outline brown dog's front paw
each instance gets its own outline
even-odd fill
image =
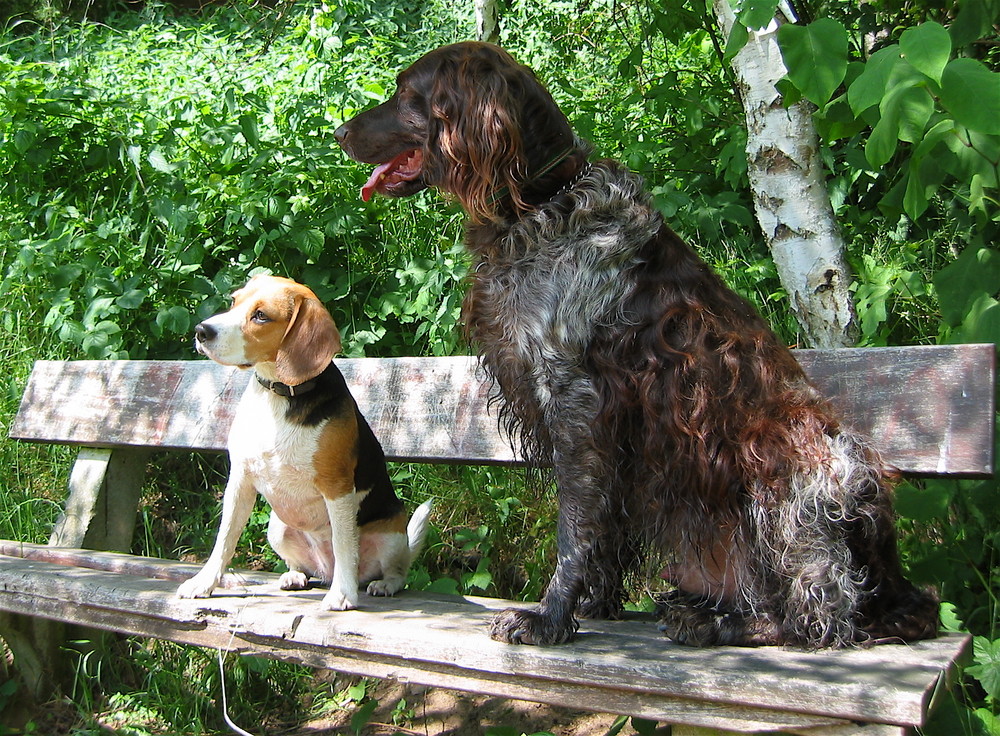
[[[505,609],[496,615],[491,623],[490,634],[493,639],[501,642],[513,644],[548,645],[564,643],[573,637],[578,627],[577,623],[571,619],[568,624],[560,626],[550,618],[534,610],[518,609]]]
[[[550,619],[537,611],[521,609],[506,609],[496,615],[491,625],[490,634],[494,640],[512,644],[547,645],[562,643],[568,640],[574,632],[575,627],[555,627]]]

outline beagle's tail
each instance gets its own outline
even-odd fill
[[[416,558],[423,547],[427,531],[432,504],[432,500],[428,500],[416,508],[409,521],[407,527],[407,536],[410,555],[411,560]]]

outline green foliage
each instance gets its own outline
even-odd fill
[[[934,280],[941,306],[942,316],[947,329],[946,336],[951,342],[992,342],[1000,344],[1000,305],[995,298],[1000,292],[1000,253],[992,249],[969,247],[962,252],[958,258],[936,274]]]
[[[931,264],[938,255],[939,248],[932,243],[910,241],[900,232],[885,235],[861,253],[849,253],[849,260],[856,280],[852,288],[861,332],[861,340],[865,345],[878,346],[932,342],[935,334],[940,328],[935,318],[928,318],[938,310],[936,290],[931,282],[935,275]]]
[[[604,736],[617,736],[622,732],[626,725],[630,725],[636,734],[640,736],[651,736],[658,733],[657,722],[655,721],[633,717],[620,716]]]
[[[13,25],[34,23],[52,25],[70,19],[82,20],[86,18],[97,20],[113,12],[120,4],[120,0],[8,0],[0,9],[0,25],[7,24]]]
[[[426,198],[415,216],[381,219],[375,208],[358,208],[356,168],[332,145],[332,130],[348,115],[385,91],[380,85],[330,73],[333,60],[343,69],[360,68],[359,29],[335,11],[320,9],[304,16],[284,39],[251,56],[246,48],[262,45],[264,26],[229,35],[241,15],[222,13],[212,21],[158,26],[123,16],[117,30],[83,26],[63,42],[89,45],[90,54],[32,59],[27,55],[50,49],[24,43],[25,56],[0,60],[4,91],[0,99],[0,200],[8,203],[0,222],[8,232],[0,293],[19,291],[39,309],[41,322],[83,358],[176,357],[190,354],[188,339],[194,323],[222,308],[230,291],[257,269],[268,269],[308,282],[333,308],[347,339],[347,354],[448,352],[456,346],[457,284],[465,275],[455,218],[440,219],[441,204]],[[384,31],[398,30],[409,21],[398,13],[387,14]],[[165,89],[162,78],[176,80]]]
[[[821,109],[817,118],[820,134],[831,144],[859,135],[864,139],[865,172],[884,179],[887,190],[880,204],[889,213],[903,213],[915,220],[926,212],[934,197],[947,192],[983,222],[995,226],[1000,217],[1000,74],[995,69],[995,60],[984,61],[960,55],[963,49],[953,44],[953,34],[932,19],[904,30],[896,41],[884,45],[866,58],[849,59],[848,31],[841,21],[824,17],[805,26],[783,25],[778,36],[792,86]]]
[[[998,707],[997,692],[1000,670],[996,657],[1000,641],[1000,602],[995,591],[1000,590],[1000,526],[996,525],[996,481],[958,481],[930,480],[904,484],[897,489],[896,506],[902,520],[901,548],[915,582],[935,585],[943,601],[942,618],[947,629],[974,633],[973,664],[965,670],[968,679],[961,691],[961,699],[939,712],[927,734],[973,733],[994,733],[986,726],[995,722]]]
[[[1000,638],[991,641],[986,637],[974,637],[974,653],[976,664],[967,669],[968,674],[973,676],[984,686],[988,699],[994,702],[1000,701]]]
[[[447,354],[464,351],[457,318],[468,263],[460,245],[462,213],[432,192],[403,201],[359,202],[357,191],[367,174],[338,151],[331,133],[341,121],[388,94],[396,70],[429,48],[472,35],[471,3],[347,0],[342,4],[234,3],[191,15],[151,1],[139,12],[112,12],[110,3],[86,3],[105,23],[68,23],[69,2],[25,1],[46,28],[19,24],[0,47],[0,361],[0,425],[11,417],[33,358],[189,357],[192,324],[223,307],[230,291],[259,269],[305,280],[330,307],[343,332],[347,355]],[[814,103],[831,196],[848,242],[864,345],[998,340],[998,98],[995,0],[966,0],[956,6],[918,3],[826,3],[813,23],[782,28],[780,41],[790,73],[781,91]],[[597,153],[621,159],[645,177],[658,207],[735,289],[756,303],[789,344],[797,333],[772,262],[754,223],[745,154],[747,132],[725,61],[775,14],[776,0],[742,2],[732,39],[720,37],[704,3],[681,0],[630,3],[511,0],[502,17],[502,43],[537,71]],[[394,481],[410,506],[430,496],[437,500],[427,551],[411,572],[410,586],[444,592],[538,599],[551,571],[555,552],[555,500],[537,481],[498,469],[393,467]],[[950,624],[976,635],[974,661],[957,699],[941,710],[928,733],[986,733],[997,726],[999,527],[995,481],[934,482],[902,485],[897,498],[905,558],[918,581],[939,587]],[[119,650],[81,653],[75,702],[83,709],[80,731],[207,733],[225,729],[218,716],[219,668],[205,652],[158,643],[118,642]],[[226,468],[219,458],[159,458],[144,500],[135,552],[202,558],[212,544]],[[306,669],[262,661],[229,659],[236,722],[260,722],[261,712],[302,719],[327,706],[349,708],[357,732],[378,704],[370,689],[322,691]],[[0,443],[0,536],[44,542],[58,509],[70,458],[67,451]],[[272,568],[280,564],[264,542],[267,510],[262,504],[241,539],[239,564]],[[652,724],[632,719],[636,733],[651,733]]]
[[[789,70],[789,78],[802,95],[818,106],[824,105],[840,85],[846,75],[847,65],[848,33],[840,23],[824,17],[806,26],[786,24],[779,28],[778,37],[784,59]]]
[[[16,695],[19,688],[19,683],[14,679],[9,679],[0,685],[0,713],[2,713],[9,703],[13,702],[13,699]],[[2,639],[0,639],[0,652],[2,652],[7,648]]]

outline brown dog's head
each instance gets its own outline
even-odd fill
[[[348,155],[358,161],[377,165],[361,193],[366,202],[375,191],[390,196],[408,196],[430,185],[455,195],[474,222],[496,219],[500,202],[509,202],[515,214],[529,209],[542,190],[556,191],[547,179],[566,181],[582,163],[570,154],[582,155],[568,121],[533,73],[497,46],[484,43],[466,42],[445,46],[428,53],[398,75],[396,92],[384,103],[362,113],[338,128],[335,137]]]
[[[262,377],[295,386],[314,378],[324,370],[341,347],[340,335],[330,314],[310,289],[289,279],[259,274],[233,294],[233,303],[230,310],[206,320],[195,327],[195,343],[197,351],[223,365],[234,365],[243,368],[255,367]]]

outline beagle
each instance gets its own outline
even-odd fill
[[[232,308],[195,326],[195,349],[218,363],[254,371],[237,407],[228,439],[231,470],[224,494],[221,524],[214,549],[202,569],[178,588],[179,598],[209,597],[228,565],[259,492],[271,506],[267,541],[289,567],[279,580],[282,590],[305,589],[311,576],[331,585],[322,605],[328,610],[348,610],[358,606],[359,581],[366,582],[369,595],[392,596],[404,586],[410,563],[423,545],[431,502],[419,506],[408,524],[404,507],[392,488],[381,446],[357,406],[332,358],[341,346],[340,335],[329,313],[311,290],[287,278],[259,275],[233,294]]]

